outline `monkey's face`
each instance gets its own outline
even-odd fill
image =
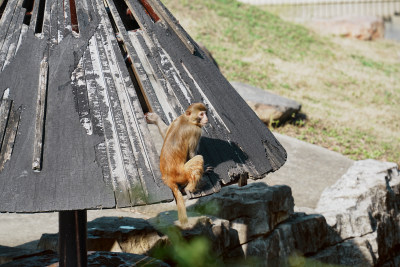
[[[206,111],[200,111],[198,114],[198,120],[201,127],[205,126],[208,122],[208,119]]]

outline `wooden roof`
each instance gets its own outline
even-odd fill
[[[277,170],[286,161],[286,151],[236,92],[211,61],[158,0],[64,0],[40,0],[34,1],[6,0],[0,8],[0,92],[2,96],[0,110],[0,211],[13,212],[32,212],[123,207],[173,200],[171,192],[161,181],[158,155],[143,113],[150,111],[157,112],[167,124],[180,114],[193,102],[203,102],[208,106],[210,123],[204,130],[199,149],[207,165],[214,166],[214,172],[202,178],[200,191],[190,198],[217,192],[222,185],[234,182],[243,174],[258,178],[269,172]],[[128,8],[132,14],[132,18],[125,14]]]

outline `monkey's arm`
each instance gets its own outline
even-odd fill
[[[168,129],[168,127],[161,119],[156,113],[149,113],[151,112],[147,113],[146,112],[145,116],[147,123],[152,124],[156,124],[161,135],[164,140],[165,138],[165,136]]]

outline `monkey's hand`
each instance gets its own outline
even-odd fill
[[[159,119],[160,119],[158,115],[155,113],[153,113],[149,112],[145,114],[145,116],[147,123],[152,124],[157,124]]]

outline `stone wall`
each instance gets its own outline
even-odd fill
[[[320,262],[352,266],[400,266],[400,176],[397,166],[393,163],[366,160],[356,162],[340,180],[323,192],[316,210],[307,209],[307,213],[300,208],[294,209],[294,201],[290,187],[284,185],[268,186],[263,183],[253,183],[243,187],[231,186],[223,188],[219,193],[199,199],[195,204],[189,207],[189,225],[182,227],[175,221],[175,225],[184,240],[190,240],[198,236],[204,236],[210,241],[211,249],[215,256],[229,265],[248,262],[253,266],[295,266],[304,262],[313,263]],[[88,250],[104,250],[153,255],[154,248],[170,246],[170,237],[166,235],[176,219],[176,211],[164,212],[149,220],[130,218],[103,217],[88,223],[89,242]],[[39,245],[41,249],[57,249],[57,235],[44,235]]]

